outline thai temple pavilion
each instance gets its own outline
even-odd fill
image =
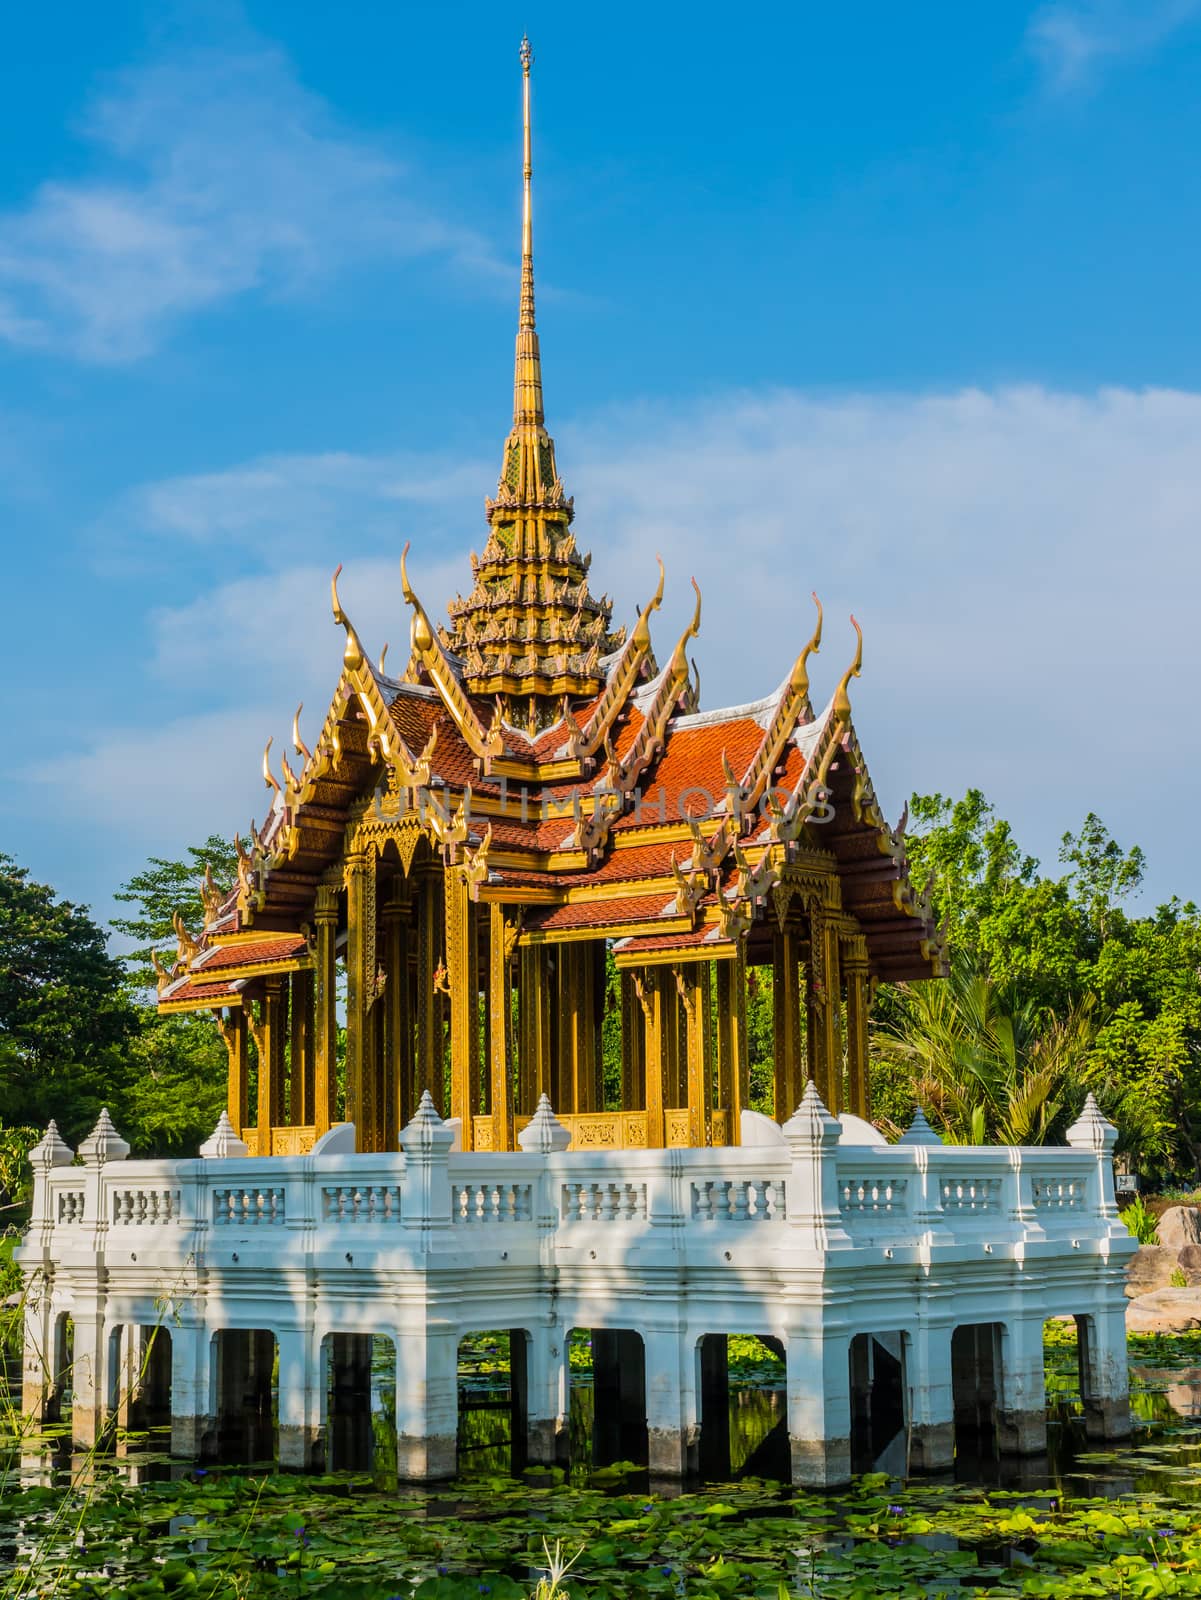
[[[207,880],[200,929],[177,919],[178,959],[159,976],[162,1011],[212,1011],[229,1047],[229,1117],[254,1154],[301,1154],[337,1120],[354,1122],[360,1150],[391,1150],[427,1088],[443,1117],[458,1119],[463,1149],[509,1151],[545,1091],[578,1147],[665,1147],[737,1143],[748,1094],[747,994],[765,970],[771,971],[775,1114],[785,1120],[812,1078],[828,1108],[868,1115],[867,1018],[876,981],[934,976],[945,970],[940,935],[908,877],[903,839],[882,817],[853,724],[847,685],[860,672],[861,644],[819,710],[809,680],[823,630],[801,622],[783,681],[755,704],[703,711],[689,649],[701,626],[700,589],[691,621],[659,662],[650,626],[663,594],[664,571],[631,630],[612,627],[610,599],[595,596],[545,418],[532,259],[529,45],[524,46],[524,215],[513,412],[482,555],[471,555],[471,588],[439,626],[412,588],[401,557],[402,592],[411,617],[409,658],[396,677],[372,660],[333,588],[333,616],[346,635],[340,676],[314,748],[292,727],[298,766],[262,767],[272,795],[267,822],[239,847],[237,884],[227,892]],[[620,1108],[603,1094],[601,1039],[608,1004],[608,1039],[620,1021]]]

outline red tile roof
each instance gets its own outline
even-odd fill
[[[571,904],[546,910],[533,910],[525,919],[526,928],[548,932],[625,925],[632,922],[649,921],[662,915],[674,902],[674,896],[659,894]]]
[[[193,966],[193,970],[207,977],[209,973],[287,959],[302,951],[306,946],[305,935],[298,933],[281,935],[275,934],[226,946],[217,945],[209,947],[212,952]]]

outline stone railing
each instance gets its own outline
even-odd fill
[[[335,1150],[282,1158],[247,1157],[244,1142],[215,1135],[205,1160],[130,1161],[117,1133],[84,1141],[81,1166],[53,1129],[36,1149],[33,1220],[20,1256],[27,1268],[103,1253],[114,1264],[130,1259],[229,1271],[280,1268],[313,1255],[369,1266],[373,1249],[404,1252],[406,1238],[428,1266],[505,1239],[504,1260],[517,1263],[628,1252],[635,1234],[640,1257],[665,1252],[710,1264],[732,1259],[731,1249],[713,1251],[718,1239],[768,1252],[819,1253],[826,1259],[1013,1256],[1088,1248],[1109,1254],[1110,1242],[1126,1238],[1114,1204],[1111,1162],[1114,1131],[1091,1103],[1062,1148],[944,1147],[920,1117],[903,1142],[889,1146],[847,1146],[812,1088],[775,1143],[734,1147],[623,1151],[564,1148],[569,1134],[545,1102],[522,1133],[520,1154],[450,1153],[453,1135],[427,1099],[401,1136],[401,1152],[363,1155],[344,1150],[353,1130],[336,1130]]]

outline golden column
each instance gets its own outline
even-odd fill
[[[802,1037],[799,970],[800,957],[798,933],[794,927],[787,925],[773,934],[773,1024],[775,1063],[774,1091],[776,1120],[782,1123],[792,1116],[800,1102],[807,1074],[804,1041]]]
[[[227,1115],[240,1137],[248,1122],[248,1053],[247,1020],[245,1010],[240,1007],[230,1009],[227,1016],[218,1018],[218,1026],[227,1047],[228,1064]]]
[[[313,1043],[314,1077],[312,1118],[317,1138],[322,1136],[331,1127],[336,1111],[337,990],[336,949],[338,910],[338,890],[335,884],[324,883],[317,887],[314,914],[316,933],[316,949],[314,983],[314,1034]]]
[[[521,1041],[519,1063],[521,1087],[519,1109],[526,1116],[532,1115],[543,1092],[553,1097],[550,1079],[550,990],[545,946],[522,945],[520,951],[519,1011]]]
[[[678,1005],[674,977],[666,966],[654,966],[635,974],[636,989],[642,1008],[645,1027],[645,1098],[648,1148],[663,1148],[666,1140],[667,1075],[665,1035],[673,1024]]]
[[[808,1065],[819,1094],[830,1113],[837,1116],[842,1100],[842,1060],[840,1030],[840,990],[837,925],[822,906],[813,903],[809,912],[810,946],[806,1004]]]
[[[644,1106],[646,1087],[644,1018],[637,990],[637,978],[633,972],[627,971],[621,973],[622,1029],[622,1069],[621,1102],[623,1111]]]
[[[314,987],[312,971],[297,971],[291,975],[289,1009],[290,1031],[290,1095],[289,1122],[296,1127],[313,1125],[314,1067],[312,1046],[314,1030]]]
[[[406,880],[398,876],[392,880],[382,911],[384,968],[385,972],[381,1100],[383,1119],[383,1149],[398,1150],[398,1135],[417,1108],[413,1093],[413,1049],[408,948],[408,924],[410,897]]]
[[[463,870],[456,866],[446,866],[444,876],[447,975],[450,991],[451,1115],[462,1120],[462,1149],[474,1149],[474,1116],[479,1110],[479,995],[478,950],[475,910]]]
[[[845,936],[842,942],[842,966],[846,988],[846,1049],[848,1073],[848,1110],[866,1119],[870,1117],[870,1089],[868,1033],[869,1003],[869,967],[866,942],[861,935]]]
[[[712,1109],[712,1084],[710,1070],[710,962],[695,961],[682,964],[677,979],[684,1012],[684,1049],[682,1053],[685,1068],[686,1088],[685,1102],[688,1112],[689,1144],[695,1148],[711,1143]]]
[[[416,1054],[415,1090],[418,1100],[423,1090],[428,1090],[441,1115],[450,1115],[445,1105],[443,1063],[443,1018],[442,999],[435,987],[441,941],[440,934],[444,919],[439,897],[442,875],[436,867],[429,865],[422,869],[417,889]]]
[[[259,1019],[252,1029],[258,1056],[257,1127],[259,1156],[272,1154],[272,1128],[282,1125],[285,1053],[285,991],[283,977],[272,977],[264,980]]]
[[[514,1098],[512,1072],[511,961],[516,935],[516,925],[507,922],[502,904],[494,903],[489,907],[489,1022],[491,1105],[493,1122],[492,1149],[499,1151],[514,1150]]]
[[[373,1075],[372,1024],[371,1012],[376,980],[374,858],[370,852],[352,851],[346,854],[344,869],[347,897],[347,940],[346,963],[347,985],[346,1014],[346,1118],[357,1126],[356,1148],[362,1152],[378,1149]]]
[[[716,1033],[718,1104],[726,1113],[726,1139],[732,1146],[740,1143],[740,1115],[750,1104],[749,1067],[749,1043],[747,1029],[747,973],[745,940],[738,939],[734,958],[716,962]]]

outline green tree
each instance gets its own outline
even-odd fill
[[[123,959],[130,977],[139,984],[152,988],[156,981],[152,952],[173,961],[177,943],[173,922],[177,913],[194,932],[201,914],[200,888],[207,870],[221,890],[232,886],[237,874],[237,854],[233,844],[211,834],[201,845],[189,847],[182,858],[174,860],[154,857],[113,896],[118,903],[131,907],[130,914],[112,918],[112,927],[136,945]]]
[[[961,956],[946,981],[928,981],[905,986],[896,1015],[876,1033],[876,1057],[894,1085],[903,1084],[948,1140],[960,1143],[1040,1144],[1063,1136],[1068,1119],[1078,1108],[1096,1034],[1092,1002],[1084,999],[1060,1019],[1029,999],[1005,991]],[[913,1103],[902,1111],[906,1121]]]
[[[1059,854],[1061,876],[1045,875],[977,789],[954,803],[940,795],[912,797],[908,846],[916,882],[930,880],[935,911],[945,921],[960,969],[976,973],[1015,1015],[1032,1018],[1040,1030],[1056,1025],[1069,1029],[1086,1008],[1094,1034],[1077,1090],[1093,1087],[1137,1163],[1150,1174],[1192,1170],[1201,1176],[1201,1000],[1196,977],[1201,968],[1201,919],[1195,906],[1175,900],[1140,918],[1126,904],[1141,886],[1145,860],[1138,846],[1123,850],[1091,811],[1077,834],[1064,834]],[[939,1009],[905,987],[880,991],[876,1102],[892,1116],[911,1081],[895,1050],[882,1042],[912,1029],[921,1006]]]
[[[237,871],[235,847],[212,835],[203,844],[188,848],[179,860],[154,857],[115,894],[116,900],[131,909],[125,916],[113,919],[113,927],[138,944],[124,959],[136,999],[139,1025],[129,1049],[129,1078],[126,1102],[127,1134],[137,1150],[165,1154],[192,1154],[210,1132],[225,1102],[228,1054],[210,1014],[158,1015],[151,951],[165,952],[168,965],[175,953],[174,917],[178,912],[195,931],[201,906],[199,891],[207,867],[219,888],[231,884]]]
[[[51,887],[37,882],[8,856],[0,855],[0,1124],[43,1126],[53,1115],[67,1139],[75,1140],[89,1129],[103,1104],[120,1105],[127,1076],[126,1050],[139,1022],[124,986],[121,967],[107,952],[105,934],[84,908],[58,898]]]

